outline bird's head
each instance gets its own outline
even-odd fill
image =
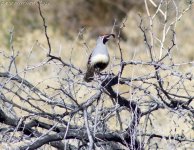
[[[115,35],[113,34],[104,34],[106,35],[101,35],[100,38],[104,45],[105,44],[106,44],[107,41],[113,37],[114,39],[115,37]]]

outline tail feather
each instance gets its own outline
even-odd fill
[[[87,70],[86,75],[85,73],[84,80],[87,82],[91,82],[93,79],[95,69],[92,67],[88,67]]]

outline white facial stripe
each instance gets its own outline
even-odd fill
[[[93,65],[100,62],[104,63],[108,63],[109,61],[109,57],[107,55],[99,54],[98,55],[92,56],[91,59],[91,64],[93,64]]]

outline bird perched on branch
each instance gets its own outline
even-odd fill
[[[87,70],[84,79],[87,83],[88,82],[92,81],[94,74],[94,73],[98,73],[103,70],[108,66],[110,58],[109,59],[109,54],[106,46],[106,42],[112,37],[115,38],[115,35],[113,34],[108,34],[100,36],[99,37],[97,40],[97,43],[95,48],[93,50],[89,57],[87,65]]]

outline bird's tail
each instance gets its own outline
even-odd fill
[[[88,67],[86,73],[84,77],[84,80],[87,82],[91,82],[93,80],[94,72],[95,71],[93,67]]]

